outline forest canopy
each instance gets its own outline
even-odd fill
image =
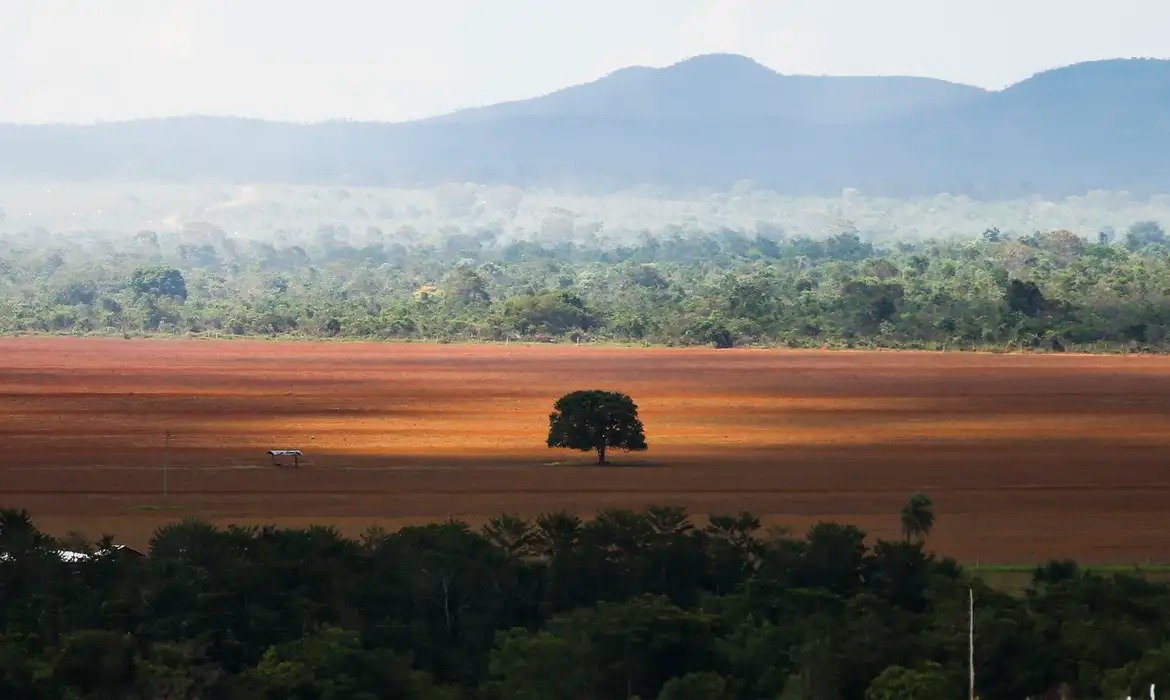
[[[726,230],[639,237],[627,242],[516,240],[490,230],[432,238],[367,230],[363,235],[324,229],[305,241],[282,243],[229,234],[213,226],[189,226],[170,233],[143,231],[131,236],[83,236],[31,231],[0,236],[0,333],[249,335],[459,341],[529,340],[731,346],[1161,350],[1170,344],[1170,244],[1159,221],[1136,221],[1124,231],[1083,234],[1060,229],[1015,236],[991,227],[969,238],[887,241],[851,229],[820,237]]]
[[[456,520],[346,538],[331,528],[217,527],[193,519],[163,526],[142,554],[74,536],[56,540],[39,531],[27,512],[0,511],[0,697],[503,699],[660,698],[900,700],[957,696],[966,682],[968,590],[974,590],[977,692],[984,700],[1017,700],[1024,697],[1123,697],[1164,681],[1170,668],[1170,587],[1135,576],[1095,574],[1067,561],[1038,567],[1018,596],[995,590],[951,560],[934,556],[921,542],[872,540],[854,526],[822,521],[798,535],[766,527],[750,513],[690,517],[678,507],[649,507],[645,511],[603,510],[590,519],[555,511],[532,518],[502,514],[477,529]]]

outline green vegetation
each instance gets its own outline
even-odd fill
[[[1157,222],[1138,222],[1117,242],[1107,232],[1088,240],[1063,230],[1013,238],[993,228],[974,240],[873,243],[852,230],[822,239],[730,231],[643,237],[627,244],[516,241],[490,229],[479,234],[452,233],[439,241],[376,231],[352,238],[324,229],[311,243],[283,245],[233,237],[211,227],[195,227],[173,234],[142,233],[130,238],[11,235],[0,242],[0,332],[136,334],[148,333],[503,341],[511,339],[729,346],[857,347],[1133,351],[1163,350],[1170,347],[1170,246]]]
[[[914,494],[903,508],[901,514],[902,532],[907,542],[914,540],[921,541],[927,536],[933,527],[935,517],[931,498],[920,492]]]
[[[555,403],[553,412],[550,416],[550,426],[547,442],[548,446],[597,452],[599,465],[607,465],[606,454],[608,448],[636,451],[647,449],[643,426],[637,414],[637,406],[629,396],[621,393],[597,390],[574,391],[562,397]]]
[[[698,524],[679,508],[655,507],[642,512],[607,510],[586,521],[562,511],[534,518],[499,516],[478,531],[455,521],[345,538],[330,528],[214,527],[191,519],[158,530],[145,557],[72,536],[67,546],[90,557],[65,559],[54,550],[65,545],[38,531],[25,511],[0,510],[0,698],[341,698],[506,699],[659,698],[663,700],[778,698],[862,700],[957,697],[966,682],[967,588],[975,589],[977,686],[983,700],[1041,697],[1122,697],[1170,674],[1170,586],[1123,574],[1103,575],[1060,561],[1038,568],[1019,596],[997,592],[950,560],[928,553],[922,542],[875,541],[853,526],[820,522],[800,538],[766,530],[751,514],[712,516]]]

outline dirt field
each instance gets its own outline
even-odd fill
[[[697,513],[751,510],[799,530],[821,518],[854,522],[881,536],[896,536],[898,507],[916,489],[933,496],[940,518],[931,546],[967,561],[1025,562],[1072,555],[1087,562],[1170,562],[1170,358],[863,352],[662,349],[34,338],[0,340],[0,506],[27,507],[49,532],[109,533],[140,546],[160,523],[190,514],[221,522],[332,523],[353,534],[366,528],[454,516],[476,521],[502,511],[528,513],[561,508],[590,512],[599,507],[681,503]],[[558,395],[577,388],[612,388],[630,393],[641,406],[651,450],[635,455],[614,454],[615,468],[590,467],[591,455],[545,448],[547,414]],[[266,449],[301,448],[310,463],[300,471],[269,467]],[[168,508],[162,508],[164,432],[171,430]]]

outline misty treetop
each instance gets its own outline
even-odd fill
[[[0,332],[250,335],[441,340],[615,341],[674,345],[1084,349],[1089,350],[1162,350],[1170,344],[1170,246],[1161,223],[1141,220],[1118,234],[1107,231],[1082,236],[1062,229],[1016,237],[992,228],[967,240],[881,241],[850,230],[819,238],[720,230],[704,233],[644,236],[622,244],[515,240],[490,231],[431,240],[377,235],[355,238],[328,231],[300,244],[280,244],[233,236],[212,227],[188,228],[176,233],[143,232],[130,237],[8,236],[0,239]]]
[[[793,196],[745,180],[725,189],[671,189],[648,187],[620,190],[581,191],[457,182],[426,188],[348,187],[255,183],[236,185],[208,182],[187,184],[139,181],[59,182],[0,180],[0,238],[27,239],[37,246],[56,236],[72,239],[127,238],[145,230],[157,231],[164,241],[176,233],[196,239],[212,239],[229,234],[238,240],[309,249],[319,242],[343,242],[355,246],[392,242],[442,249],[449,238],[497,241],[575,242],[581,245],[614,247],[649,238],[665,239],[728,230],[771,238],[780,236],[821,238],[855,228],[870,240],[889,242],[972,236],[993,225],[1016,237],[1036,231],[1068,229],[1090,238],[1100,231],[1124,232],[1134,222],[1152,220],[1170,224],[1170,194],[1144,196],[1122,191],[1094,191],[1068,197],[989,199],[944,193],[901,200],[847,187],[831,196]]]

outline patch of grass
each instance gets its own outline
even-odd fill
[[[1031,573],[1038,567],[1034,564],[994,564],[979,563],[975,564],[964,564],[964,568],[975,573],[1020,573],[1024,572]]]
[[[1028,564],[974,564],[963,567],[991,588],[1008,594],[1019,595],[1024,593],[1032,583],[1032,576],[1038,565]],[[1153,581],[1166,582],[1170,577],[1170,564],[1159,563],[1147,564],[1104,564],[1079,566],[1081,571],[1100,575],[1123,574],[1140,577]]]
[[[129,511],[142,512],[169,511],[176,511],[181,510],[180,506],[167,504],[145,504],[143,505],[137,505],[129,506],[125,509]]]

